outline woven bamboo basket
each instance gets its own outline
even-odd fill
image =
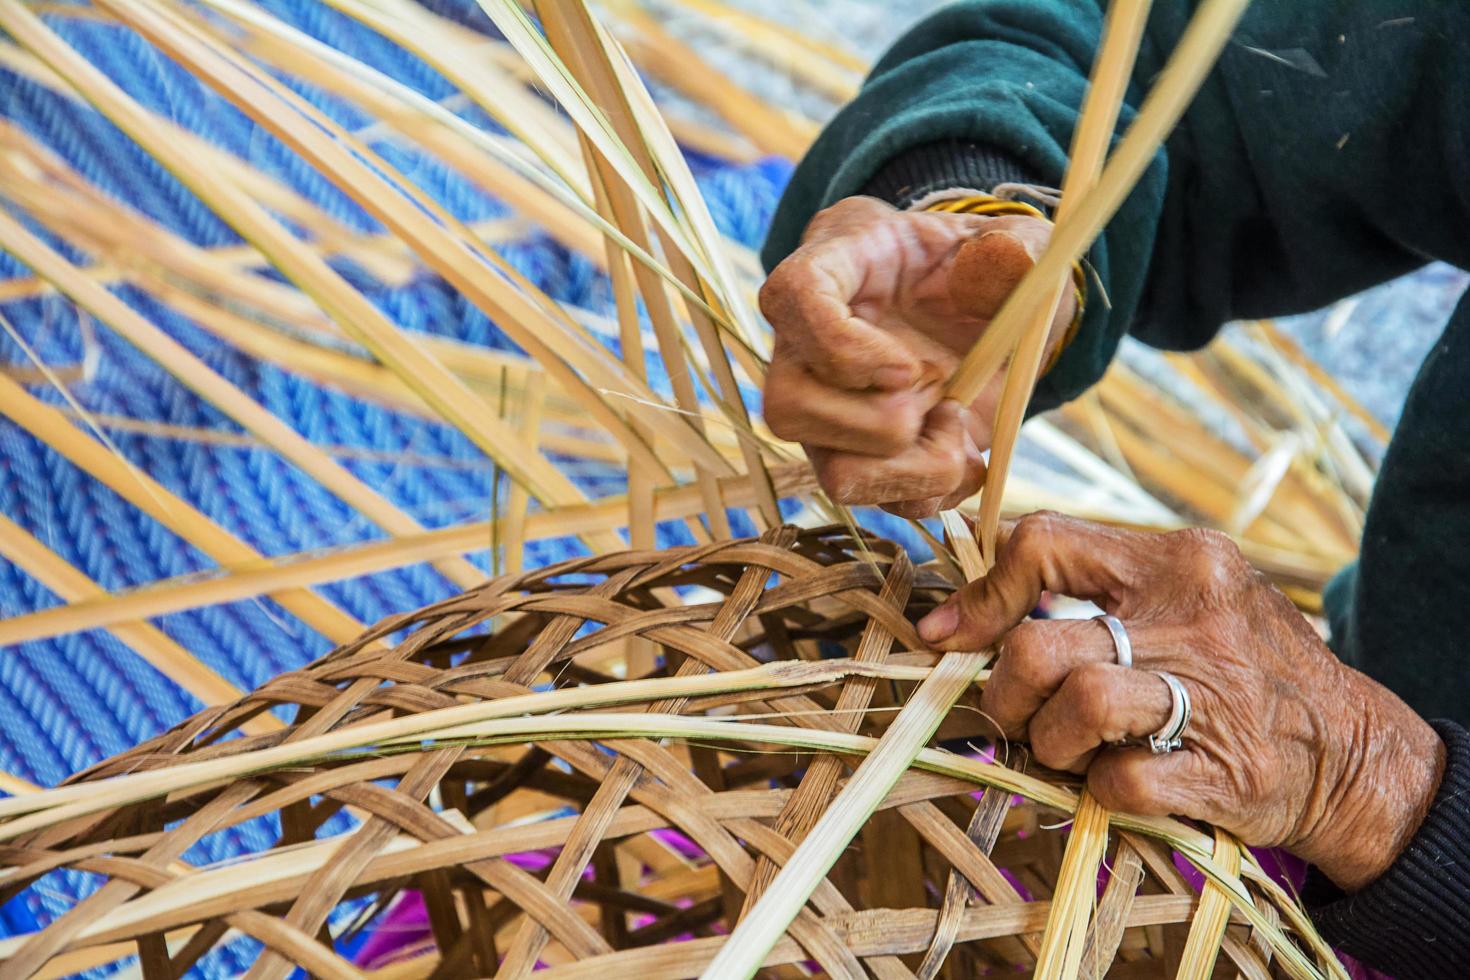
[[[753,903],[937,659],[919,642],[911,623],[954,588],[949,579],[880,539],[854,540],[844,528],[781,528],[754,539],[581,559],[492,581],[461,596],[385,622],[305,669],[285,674],[231,705],[213,708],[45,794],[8,802],[2,898],[68,868],[95,877],[96,892],[41,932],[0,942],[0,974],[74,972],[137,950],[144,978],[180,976],[215,944],[252,936],[263,949],[252,976],[286,976],[295,965],[315,976],[520,976],[654,979],[700,976]],[[1071,930],[1082,976],[1314,976],[1331,969],[1299,910],[1233,839],[1170,821],[1111,816],[1079,899],[1060,896],[1076,838],[1077,788],[1067,778],[1029,770],[1020,747],[987,746],[968,695],[891,790],[763,960],[769,976],[970,977],[1032,971]],[[428,923],[387,961],[354,966],[337,951],[404,903],[421,903]],[[268,826],[245,859],[196,868],[181,860],[203,838]],[[290,717],[285,729],[251,736],[246,723],[268,711]],[[1064,900],[1082,909],[1080,933],[1058,912]],[[1200,891],[1199,867],[1214,877]]]

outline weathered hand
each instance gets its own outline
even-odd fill
[[[874,198],[846,198],[813,218],[800,248],[774,270],[761,292],[761,307],[775,332],[775,346],[765,388],[765,418],[777,436],[804,443],[824,490],[839,504],[880,504],[901,516],[927,516],[976,492],[985,477],[982,451],[988,449],[999,381],[968,407],[941,400],[944,384],[1045,245],[1051,225],[1030,216],[984,216],[900,211]],[[1069,292],[1055,323],[1050,346],[1059,343],[1076,305]]]
[[[1432,800],[1443,767],[1444,747],[1433,729],[1387,689],[1339,662],[1289,601],[1250,567],[1227,536],[1198,529],[1158,535],[1124,531],[1050,514],[1033,514],[1004,530],[995,569],[920,622],[920,635],[940,649],[979,649],[1001,640],[1001,652],[983,694],[982,707],[1007,736],[1027,738],[1037,759],[1050,767],[1086,773],[1091,792],[1106,807],[1144,815],[1174,814],[1206,820],[1231,831],[1251,845],[1283,845],[1316,864],[1344,889],[1355,890],[1380,875],[1408,842]],[[1088,620],[1023,620],[1045,590],[1091,600],[1125,623],[1133,645],[1134,668],[1117,666],[1112,640],[1102,624]],[[1112,743],[1157,732],[1170,714],[1170,692],[1154,669],[1178,676],[1192,696],[1193,716],[1182,750],[1161,755]]]

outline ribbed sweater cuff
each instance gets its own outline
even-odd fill
[[[1444,774],[1428,814],[1404,851],[1383,875],[1358,892],[1347,896],[1313,868],[1303,889],[1303,898],[1324,940],[1364,963],[1406,980],[1432,980],[1470,976],[1470,732],[1451,721],[1431,722],[1447,747]]]
[[[912,147],[887,161],[861,190],[864,195],[876,197],[903,209],[936,192],[956,188],[987,191],[1003,183],[1035,184],[1037,180],[1014,157],[1003,151],[967,140],[945,139]],[[1043,203],[1027,198],[1027,202],[1045,209]]]

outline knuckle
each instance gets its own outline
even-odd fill
[[[773,328],[790,327],[792,319],[798,319],[805,308],[804,301],[820,278],[815,261],[825,246],[804,246],[791,254],[772,270],[759,290],[758,299],[762,311],[772,322]]]
[[[862,498],[861,485],[852,475],[849,468],[839,460],[828,459],[816,467],[819,484],[834,503],[846,505],[860,503]]]
[[[1028,552],[1035,552],[1053,539],[1063,518],[1056,512],[1043,510],[1025,515],[1018,520],[1012,541],[1012,546]]]
[[[1245,582],[1249,568],[1234,541],[1227,535],[1217,530],[1204,528],[1190,528],[1172,532],[1173,542],[1185,559],[1186,566],[1201,585],[1225,588]]]
[[[1052,687],[1051,647],[1041,626],[1033,621],[1027,621],[1013,628],[1006,637],[1003,660],[1004,667],[1016,682],[1032,690]]]
[[[1049,727],[1032,724],[1030,732],[1030,741],[1032,752],[1037,761],[1049,768],[1062,770],[1070,760],[1063,750],[1062,743]]]
[[[1072,688],[1074,707],[1079,721],[1090,728],[1099,729],[1107,725],[1113,716],[1113,676],[1104,664],[1086,664],[1074,670],[1066,683]]]
[[[1109,765],[1095,766],[1089,772],[1089,788],[1100,803],[1106,808],[1126,811],[1146,815],[1158,809],[1154,786],[1144,773],[1141,766],[1126,757]]]

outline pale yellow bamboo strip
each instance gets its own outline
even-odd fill
[[[1318,385],[1327,391],[1351,414],[1365,426],[1373,437],[1386,444],[1392,435],[1384,424],[1341,386],[1337,380],[1316,361],[1304,352],[1298,344],[1281,330],[1273,320],[1258,320],[1254,324],[1260,335],[1273,347],[1294,364],[1300,368]]]
[[[1027,326],[1030,314],[1045,302],[1054,286],[1083,254],[1124,201],[1215,62],[1250,0],[1203,0],[1133,122],[1105,168],[1094,191],[1081,202],[1067,226],[1057,228],[1046,251],[1014,291],[949,383],[946,394],[967,405],[976,399]]]
[[[441,364],[401,332],[378,309],[254,201],[151,128],[147,116],[130,97],[76,53],[17,0],[0,0],[0,26],[74,85],[100,111],[166,167],[248,241],[254,242],[279,270],[311,296],[334,319],[370,347],[378,358],[401,373],[420,396],[543,500],[569,503],[582,497],[575,485],[538,453],[529,452],[509,428],[492,417],[481,401]],[[597,549],[616,547],[621,541],[599,536],[588,542]]]
[[[72,265],[8,214],[0,213],[0,245],[88,312],[120,334],[194,392],[262,440],[344,502],[392,534],[412,534],[423,530],[415,521],[216,372],[172,338]],[[462,559],[450,558],[438,566],[447,577],[461,585],[470,586],[483,580],[483,575]]]
[[[520,484],[511,484],[504,516],[499,522],[492,520],[491,524],[503,523],[505,536],[501,539],[505,557],[506,573],[514,574],[523,571],[527,521],[530,495]],[[530,375],[523,397],[518,427],[523,437],[533,446],[537,445],[545,399],[544,375]],[[631,545],[637,549],[639,545],[635,540]]]
[[[333,247],[318,242],[310,243],[325,257],[349,258],[366,267],[365,258],[371,256],[381,260],[407,254],[390,234],[361,234],[350,242]],[[495,218],[468,224],[480,240],[489,244],[503,244],[526,236],[532,228],[520,219]],[[0,280],[0,304],[55,293],[54,287],[44,280],[33,276]],[[230,245],[204,246],[204,251],[226,264],[244,270],[262,269],[267,264],[252,246]],[[106,262],[82,267],[92,279],[104,284],[118,284],[132,280],[135,271]],[[406,261],[396,262],[391,276],[380,268],[375,273],[379,280],[390,286],[402,286],[408,282],[417,264]]]
[[[659,349],[677,405],[684,413],[698,413],[700,405],[682,343],[682,329],[662,282],[646,269],[635,266],[631,271],[658,339]],[[648,250],[652,244],[643,212],[629,188],[620,181],[615,170],[590,139],[584,136],[590,175],[600,203],[605,203],[609,217],[638,247]],[[696,481],[704,498],[710,531],[717,538],[728,538],[731,531],[724,504],[719,495],[716,474],[701,466],[696,473]],[[637,329],[637,311],[633,296],[627,292],[628,283],[616,280],[620,328],[625,337]],[[645,373],[641,341],[636,348],[625,347],[624,358],[635,360],[632,369],[641,379]],[[565,19],[554,14],[545,21],[548,30],[565,36],[568,29]],[[691,420],[703,433],[703,419],[691,414]],[[638,496],[630,485],[630,503],[637,504]],[[568,57],[579,57],[580,51],[568,51]],[[583,65],[583,73],[592,70]]]
[[[324,0],[330,7],[394,41],[432,65],[538,157],[586,202],[592,199],[579,166],[579,154],[575,134],[537,95],[497,68],[502,62],[491,53],[507,47],[428,10],[389,0]]]
[[[948,710],[972,683],[989,658],[983,654],[948,654],[929,674],[806,836],[747,915],[736,926],[701,976],[705,980],[726,980],[751,978],[806,904],[809,897],[894,784],[924,749]]]
[[[478,142],[466,138],[465,129],[449,122],[441,112],[428,111],[432,101],[366,65],[357,63],[265,13],[259,8],[224,0],[206,0],[210,7],[225,14],[244,30],[237,42],[239,49],[267,63],[356,103],[378,121],[436,155],[468,179],[511,206],[560,243],[599,264],[603,261],[600,235],[573,210],[542,187],[485,150],[486,143],[500,137],[481,133]],[[551,112],[540,109],[534,123],[542,132],[554,128],[570,131],[565,121]],[[521,110],[539,111],[535,100],[517,104]]]
[[[1078,975],[1092,911],[1096,902],[1098,871],[1105,855],[1108,836],[1109,814],[1084,790],[1080,797],[1058,878],[1034,974],[1036,980],[1060,980]]]
[[[619,139],[608,116],[580,86],[518,4],[508,0],[479,0],[481,7],[534,72],[537,78],[614,168],[676,252],[693,264],[700,280],[724,285],[728,278],[719,271],[723,259],[718,250],[722,240],[712,226],[699,220],[703,200],[682,201],[686,209],[676,212],[658,185],[650,181],[628,147]],[[415,6],[400,0],[378,0],[409,16]],[[630,95],[644,94],[641,83],[636,81]],[[680,175],[671,170],[665,175],[677,181]],[[698,228],[689,228],[688,221],[698,222]],[[729,312],[740,315],[738,307]],[[735,295],[727,287],[724,294]]]
[[[286,87],[200,33],[160,0],[102,0],[102,4],[182,61],[198,76],[311,162],[363,208],[397,232],[435,270],[503,328],[511,338],[534,355],[541,365],[632,453],[654,466],[662,464],[608,403],[605,389],[630,396],[617,407],[639,415],[718,472],[728,472],[728,465],[680,416],[660,411],[652,393],[630,382],[620,363],[524,277],[495,253],[482,250],[462,225],[404,178],[391,183],[384,175],[396,175],[391,166]],[[514,443],[514,434],[496,422],[489,408],[438,363],[380,316],[361,337],[380,359],[400,372],[446,418],[487,450],[494,434],[504,449]],[[562,499],[554,499],[528,485],[546,503],[565,502],[577,488],[537,453],[528,472],[541,473]],[[507,460],[502,453],[491,453],[512,476],[523,481],[531,460]],[[456,387],[440,392],[429,383],[436,378]],[[619,546],[604,540],[603,549]]]
[[[36,399],[10,379],[0,378],[0,411],[46,445],[120,495],[124,499],[222,565],[245,564],[262,561],[263,556],[157,482],[76,428],[60,411]],[[284,607],[335,643],[347,642],[363,632],[363,625],[324,599],[308,591],[289,587],[270,593]],[[108,603],[114,598],[99,591],[94,594],[72,589],[78,599]],[[57,614],[66,605],[30,615]],[[111,624],[125,623],[141,617],[126,617]]]
[[[679,5],[699,12],[717,23],[730,25],[748,37],[756,53],[769,52],[771,48],[782,49],[790,45],[790,54],[783,62],[789,61],[794,72],[797,62],[810,63],[813,55],[821,62],[826,62],[859,76],[865,73],[871,65],[866,58],[835,43],[825,42],[801,31],[758,16],[722,0],[675,0]],[[846,101],[856,94],[856,80],[853,88],[835,87],[829,93]],[[820,77],[803,75],[809,80],[820,84]]]
[[[608,238],[605,243],[607,264],[619,329],[619,347],[622,358],[631,373],[641,381],[647,381],[646,355],[637,303],[637,288],[634,275],[625,256],[618,251],[615,242]],[[656,546],[653,513],[656,474],[630,460],[628,470],[628,528],[630,545],[635,549],[651,549]],[[611,220],[617,220],[613,202],[604,181],[596,149],[583,137],[581,141],[598,210]],[[665,364],[672,375],[678,366],[666,357]],[[641,429],[639,434],[651,439],[651,433]]]
[[[0,772],[0,792],[13,796],[28,794],[39,791],[40,787],[20,777],[7,772]]]
[[[20,200],[37,220],[92,251],[114,256],[118,265],[130,267],[132,279],[170,300],[171,305],[186,304],[201,325],[234,342],[237,332],[258,343],[243,347],[254,355],[288,356],[272,349],[290,343],[247,318],[194,295],[221,296],[235,309],[258,309],[296,331],[336,343],[343,334],[307,297],[285,285],[253,275],[209,250],[202,249],[107,198],[19,130],[0,122],[0,135],[62,184],[67,193],[27,179],[25,168],[5,168],[7,194]],[[525,358],[433,335],[415,334],[415,339],[472,385],[498,387],[508,369],[517,378],[531,365]],[[388,370],[332,349],[316,352],[299,342],[288,350],[289,357],[324,370],[326,364],[341,369],[332,375],[355,391],[368,380],[381,398],[388,393],[401,400],[408,386]],[[415,394],[409,403],[421,411],[428,407]],[[150,270],[155,262],[168,276]],[[138,265],[144,255],[151,263]],[[93,275],[100,284],[107,279]]]
[[[160,672],[207,706],[230,703],[240,698],[244,693],[155,627],[142,622],[123,622],[111,627],[108,632]],[[65,601],[71,602],[106,596],[104,589],[6,516],[0,513],[0,554]],[[279,729],[282,725],[272,714],[260,714],[248,724],[252,732],[263,733]],[[6,774],[0,780],[0,789],[13,795],[33,792],[35,787]]]
[[[1060,204],[1054,216],[1059,229],[1067,227],[1079,202],[1094,190],[1119,116],[1152,0],[1112,0],[1107,10],[1103,34],[1071,144]],[[993,564],[1002,497],[1012,455],[1041,364],[1052,323],[1071,280],[1070,271],[1052,285],[1051,291],[1030,312],[1029,321],[1015,347],[1007,370],[993,428],[992,446],[977,529],[987,565]]]
[[[162,115],[149,113],[153,124],[195,155],[228,175],[256,199],[309,231],[315,241],[328,254],[352,255],[363,267],[377,277],[392,280],[404,276],[404,262],[391,256],[355,246],[363,237],[287,185]],[[60,95],[76,101],[85,101],[68,83],[31,54],[8,42],[0,42],[0,63]],[[94,9],[59,3],[50,8],[54,14],[75,17],[83,12],[98,13]]]
[[[0,645],[50,637],[142,618],[148,618],[392,570],[447,555],[473,552],[506,532],[487,521],[477,521],[384,541],[373,541],[323,553],[298,554],[271,559],[244,557],[237,561],[221,561],[227,570],[218,577],[165,580],[135,591],[113,594],[77,604],[51,608],[0,620]],[[624,496],[614,496],[577,506],[539,510],[527,515],[524,536],[527,541],[551,539],[619,528],[627,518],[628,502]],[[702,512],[702,498],[694,486],[659,489],[655,495],[654,520],[686,519]],[[791,464],[775,469],[776,484],[783,496],[803,495],[816,491],[815,479],[806,464]],[[722,480],[722,496],[733,506],[750,506],[755,496],[746,477],[732,477]],[[361,626],[348,624],[330,638],[345,643],[361,631]]]
[[[368,4],[358,0],[325,0],[335,8],[389,38],[427,62],[514,135],[554,172],[571,192],[554,183],[541,186],[601,233],[612,236],[635,260],[657,272],[690,302],[702,304],[704,299],[676,280],[662,262],[632,244],[615,225],[607,223],[590,204],[592,193],[585,185],[584,175],[573,163],[576,139],[561,117],[547,110],[540,98],[539,76],[506,43],[491,40],[470,29],[435,14],[418,4],[381,0]],[[452,115],[420,101],[414,104],[435,115],[470,140],[484,143],[488,137]],[[524,82],[536,97],[514,96],[516,86],[506,84],[508,80],[485,70],[493,63]],[[678,217],[665,207],[654,211],[654,218],[683,236]],[[637,187],[637,194],[645,205],[662,202],[651,184]],[[749,249],[715,235],[725,249],[755,260]],[[205,0],[218,9],[241,9],[230,0]],[[381,76],[371,76],[393,87],[393,91],[407,94],[408,90]],[[533,169],[521,175],[531,179],[541,179],[541,171]],[[681,237],[681,248],[688,250],[692,245]]]
[[[160,422],[112,413],[98,413],[86,412],[87,416],[104,431],[142,435],[169,440],[235,448],[268,449],[263,442],[249,435],[215,428]],[[388,450],[337,444],[318,444],[323,451],[339,459],[355,459],[397,465],[483,471],[483,461],[476,459],[466,459],[445,455],[418,453],[411,450]],[[81,419],[81,414],[65,407],[62,412],[72,419]],[[24,384],[35,382],[12,377]]]
[[[854,675],[914,682],[926,678],[929,668],[834,659],[815,661],[783,661],[745,669],[563,688],[464,704],[355,725],[261,749],[113,777],[101,783],[73,784],[0,801],[0,819],[81,806],[73,815],[81,815],[126,802],[141,802],[162,794],[175,794],[347,750],[395,744],[400,739],[487,737],[484,725],[518,720],[531,723],[531,728],[591,717],[591,725],[567,730],[587,732],[610,723],[611,715],[535,719],[533,715],[593,707],[611,707],[732,692],[774,690],[834,682]],[[1036,779],[987,763],[976,763],[982,773],[998,767],[1003,786],[1031,794],[1068,812],[1076,805],[1074,795]],[[716,723],[723,729],[756,733],[758,742],[781,732],[778,744],[799,730],[783,726],[755,725],[728,717]],[[638,726],[650,718],[655,728],[679,717],[657,713],[617,714],[618,722]],[[26,832],[11,821],[0,825],[0,838]],[[707,726],[715,719],[694,717],[678,719]],[[875,741],[861,737],[840,751]],[[1209,840],[1201,833],[1197,847],[1208,849]]]
[[[1213,882],[1206,882],[1200,903],[1192,922],[1176,976],[1178,980],[1207,980],[1212,975],[1230,914],[1231,904],[1229,896]],[[1214,856],[1221,868],[1233,875],[1240,874],[1242,845],[1225,831],[1216,830]]]
[[[814,140],[819,130],[818,124],[757,97],[711,68],[708,59],[675,37],[652,16],[635,3],[617,5],[613,22],[616,31],[641,68],[697,103],[713,109],[727,124],[766,152],[794,160],[799,159]]]
[[[768,329],[755,313],[752,284],[735,273],[736,260],[760,266],[757,258],[749,250],[731,248],[719,231],[684,156],[632,62],[598,20],[588,17],[618,80],[621,93],[634,114],[637,129],[676,211],[690,227],[690,241],[699,253],[680,250],[702,282],[706,298],[718,298],[718,326],[727,331],[738,356],[744,348],[758,351],[757,338],[768,336]],[[760,383],[762,365],[743,362],[755,382]],[[711,362],[725,362],[728,356],[720,350],[718,358],[711,352]]]
[[[546,8],[542,18],[549,21],[553,8],[570,22],[570,36],[580,53],[592,88],[599,93],[614,130],[650,182],[669,187],[674,202],[690,224],[694,242],[701,246],[712,275],[701,274],[694,256],[676,248],[677,242],[664,233],[662,238],[674,275],[691,289],[699,290],[728,314],[730,331],[741,344],[754,334],[750,309],[742,302],[718,232],[684,158],[656,110],[640,77],[582,2]],[[720,324],[702,308],[690,304],[688,312],[717,385],[710,392],[734,427],[748,470],[756,484],[759,516],[766,526],[778,526],[782,520],[770,485],[760,441],[751,436],[750,420],[721,333]]]

